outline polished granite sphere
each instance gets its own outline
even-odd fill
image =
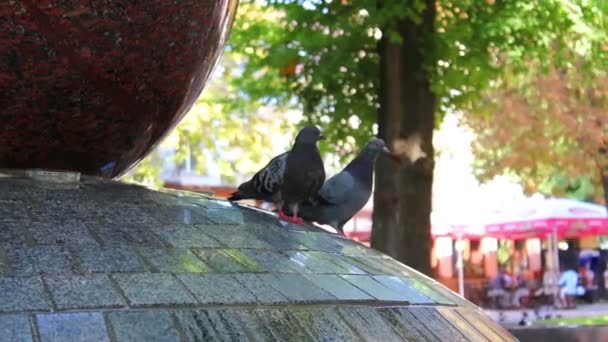
[[[237,0],[111,0],[22,0],[24,1],[0,1],[0,168],[38,168],[76,170],[89,175],[116,177],[140,160],[175,126],[192,105],[202,90],[222,50],[234,17]]]
[[[142,187],[96,178],[37,172],[0,178],[0,337],[2,341],[64,341],[401,341],[511,341],[516,340],[481,310],[431,279],[381,253],[350,240],[312,227],[280,223],[273,214],[194,193],[179,191],[153,191]]]

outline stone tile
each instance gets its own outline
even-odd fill
[[[11,270],[8,259],[6,256],[5,252],[1,247],[0,250],[0,277],[10,276],[11,274]]]
[[[66,249],[62,247],[52,247],[42,246],[42,247],[11,249],[7,253],[13,272],[16,276],[28,276],[40,274],[69,273],[73,273],[75,269],[72,258]]]
[[[254,303],[256,299],[253,294],[246,289],[237,279],[227,274],[209,274],[205,275],[185,274],[176,275],[185,285],[201,304],[226,304],[249,303]]]
[[[108,313],[107,317],[111,325],[116,336],[117,341],[139,341],[154,342],[179,341],[180,337],[178,332],[169,313],[164,311],[151,311],[129,312],[120,311]]]
[[[18,278],[0,278],[0,311],[16,311],[39,310],[49,310],[49,305],[46,296],[44,293],[43,284],[40,278],[36,277],[31,277],[25,278],[22,277]]]
[[[324,340],[325,337],[328,341],[363,341],[349,326],[339,315],[334,308],[323,308],[321,309],[303,309],[290,311],[291,313],[301,324],[308,332],[312,336],[316,339]]]
[[[86,272],[112,273],[133,272],[144,272],[146,269],[138,254],[133,249],[129,249],[126,247],[107,247],[103,248],[95,247],[75,250],[82,266]]]
[[[446,305],[451,305],[453,306],[457,304],[455,301],[449,298],[436,288],[423,283],[415,278],[403,277],[399,277],[403,282],[414,288],[427,297],[433,301],[439,304]]]
[[[339,332],[346,332],[348,328],[341,324],[326,324],[329,322],[321,322],[317,321],[318,324],[314,324],[315,318],[312,318],[321,310],[315,309],[301,309],[297,310],[277,309],[255,309],[250,312],[257,318],[258,324],[262,329],[268,331],[262,335],[267,336],[264,340],[289,341],[315,341],[327,339],[331,336],[332,340],[336,338],[336,335],[315,335],[319,330],[336,332],[338,336],[343,335]],[[356,341],[360,339],[356,338],[348,341]],[[345,333],[353,337],[354,334]]]
[[[394,290],[383,285],[369,276],[357,275],[343,275],[341,277],[353,285],[369,294],[379,300],[388,301],[407,301],[406,297],[398,292]]]
[[[350,256],[336,255],[335,258],[339,260],[343,260],[345,262],[353,265],[357,268],[363,271],[368,274],[377,275],[381,275],[385,273],[377,268],[370,265],[365,261],[366,257],[358,257]]]
[[[64,313],[42,314],[37,315],[38,328],[41,342],[47,342],[80,341],[89,341],[94,342],[110,341],[102,315],[97,312],[83,312],[81,313]]]
[[[478,341],[472,333],[472,331],[466,331],[470,335],[464,336],[465,330],[460,331],[457,329],[440,314],[435,308],[419,306],[420,307],[399,308],[398,311],[404,311],[406,310],[416,317],[425,325],[431,329],[436,336],[442,341],[448,340],[453,341]],[[473,328],[468,330],[474,330]],[[480,339],[484,341],[484,338]]]
[[[4,315],[0,315],[0,341],[5,342],[29,342],[33,341],[31,333],[31,328],[29,319],[27,315],[19,314],[6,314]]]
[[[180,310],[175,313],[176,318],[182,327],[188,341],[249,341],[246,329],[238,314],[231,310]]]
[[[417,289],[411,286],[395,276],[373,276],[372,278],[388,288],[392,289],[394,291],[399,294],[402,299],[411,303],[418,304],[433,304],[434,302],[429,298],[423,294]]]
[[[205,216],[216,224],[221,225],[226,225],[233,226],[244,225],[250,223],[246,219],[246,215],[244,215],[242,211],[234,208],[213,208],[205,211]]]
[[[370,248],[358,242],[348,238],[340,236],[335,235],[331,235],[330,238],[334,240],[332,241],[341,247],[339,253],[346,255],[356,256],[371,257],[386,257],[386,255],[372,248]]]
[[[291,259],[285,254],[279,251],[244,250],[243,253],[248,257],[264,267],[266,269],[275,273],[310,273],[313,272],[301,263]]]
[[[328,260],[345,270],[345,274],[357,274],[364,275],[369,273],[349,262],[345,259],[340,257],[340,255],[322,252],[308,252],[309,254],[318,256],[320,258]]]
[[[286,252],[290,259],[298,263],[312,271],[313,273],[320,274],[349,274],[348,270],[332,262],[328,259],[321,257],[318,252]]]
[[[243,248],[266,249],[273,249],[271,245],[259,239],[245,229],[241,228],[229,227],[218,225],[211,226],[207,225],[203,226],[198,226],[201,231],[219,241],[223,245],[230,248],[236,248],[238,249]]]
[[[290,235],[300,243],[309,249],[315,251],[319,251],[333,253],[341,253],[343,248],[335,239],[332,239],[329,233],[298,232],[297,232],[294,232]]]
[[[149,273],[145,274],[122,274],[112,275],[117,282],[132,305],[137,306],[166,305],[174,305],[195,304],[196,302],[186,291],[184,287],[170,274],[156,274]]]
[[[261,224],[247,223],[247,232],[254,236],[258,239],[272,246],[272,249],[277,250],[307,250],[307,248],[293,239],[289,233],[282,227],[277,227],[273,224]]]
[[[265,270],[261,265],[238,250],[234,249],[195,249],[192,251],[216,272],[225,273],[248,272],[262,272]]]
[[[444,285],[429,277],[414,270],[412,270],[412,276],[405,278],[401,276],[405,282],[408,278],[412,284],[421,284],[430,289],[431,294],[427,295],[438,303],[449,305],[456,305],[467,308],[477,309],[477,306],[451,290]]]
[[[441,332],[436,333],[432,322],[421,321],[407,310],[401,307],[384,307],[376,310],[383,319],[388,324],[401,336],[403,340],[414,341],[436,341],[440,342],[445,340],[440,338]],[[446,341],[451,341],[451,338],[447,338]]]
[[[392,329],[390,325],[379,315],[373,307],[362,307],[347,306],[343,307],[339,307],[337,310],[342,319],[348,323],[364,341],[399,341],[408,340],[403,337],[398,335],[396,331]]]
[[[232,314],[237,317],[238,321],[244,329],[248,334],[249,340],[254,341],[277,341],[277,339],[270,328],[256,315],[256,309],[252,310],[231,310]]]
[[[2,178],[2,180],[0,183],[0,199],[5,202],[22,201],[29,201],[32,197],[32,193],[31,182],[25,179],[7,178]]]
[[[429,279],[433,279],[405,265],[394,259],[385,255],[381,257],[374,257],[366,258],[374,264],[371,265],[378,265],[375,267],[379,268],[380,265],[385,267],[385,273],[392,273],[396,275],[408,277],[420,277],[418,276],[426,277]]]
[[[30,223],[27,221],[5,221],[3,217],[0,221],[0,246],[24,246],[26,243],[26,239],[27,227]]]
[[[250,311],[257,319],[259,325],[269,332],[264,335],[270,335],[272,340],[279,341],[312,341],[315,339],[310,335],[309,335],[299,320],[288,310],[266,309],[258,309]]]
[[[35,241],[41,245],[59,246],[66,245],[97,245],[97,243],[91,235],[85,224],[74,222],[66,222],[61,224],[53,223],[32,223],[30,226],[30,230]]]
[[[106,202],[105,203],[94,208],[94,212],[106,222],[117,224],[159,224],[159,222],[150,215],[150,213],[145,206],[132,205],[128,204],[119,204],[107,205]],[[157,209],[158,205],[153,207]]]
[[[88,222],[93,223],[98,221],[99,219],[95,211],[95,207],[91,204],[84,204],[78,201],[71,200],[59,201],[39,201],[35,200],[30,203],[28,210],[29,215],[32,221],[45,223],[52,222],[58,223],[75,222]],[[69,206],[65,204],[69,202]]]
[[[164,245],[162,241],[155,236],[147,225],[126,223],[122,224],[118,223],[107,223],[97,227],[98,236],[102,239],[103,243],[108,246],[129,246],[152,247],[161,247]]]
[[[180,248],[171,248],[167,249],[161,248],[140,248],[139,251],[142,256],[151,264],[155,271],[159,271],[163,273],[205,273],[210,271],[209,267],[202,262],[197,256],[188,249]]]
[[[45,277],[46,283],[50,289],[54,304],[59,309],[80,309],[124,306],[124,302],[113,287],[109,279],[104,275],[93,275],[91,276],[55,276]]]
[[[404,273],[389,262],[390,259],[386,258],[366,257],[355,257],[358,261],[378,270],[379,272],[376,274],[383,275],[391,275],[406,276],[406,274]]]
[[[457,312],[454,308],[442,307],[437,307],[436,310],[443,318],[442,320],[439,320],[438,324],[447,325],[447,327],[440,330],[453,334],[452,330],[453,330],[452,326],[456,328],[456,335],[459,332],[466,336],[467,340],[480,341],[485,340],[489,340],[490,336],[485,336],[480,332],[471,324],[467,321],[460,315]],[[416,311],[412,309],[411,311]]]
[[[219,242],[213,238],[203,233],[199,228],[195,227],[171,224],[170,225],[154,226],[152,229],[155,234],[160,237],[170,245],[174,247],[195,248],[216,248],[222,246]]]
[[[26,212],[25,207],[23,204],[16,202],[4,202],[0,204],[0,219],[7,221],[23,221],[29,219],[29,218]]]
[[[220,199],[217,199],[209,197],[210,198],[201,198],[194,200],[194,204],[200,205],[208,209],[231,209],[233,204],[229,201]],[[192,198],[188,198],[185,200],[188,200],[192,202]]]
[[[340,300],[373,300],[374,298],[354,286],[343,279],[336,275],[316,275],[308,274],[303,276],[312,282],[312,283],[321,288]]]
[[[510,334],[505,328],[494,321],[484,312],[481,309],[468,307],[455,309],[461,317],[472,325],[491,341],[515,341],[515,338],[509,338]]]
[[[145,203],[160,194],[138,185],[96,179],[93,181],[81,181],[81,191],[94,201],[103,204],[112,203],[115,207],[122,204],[135,205]]]
[[[261,279],[254,274],[235,274],[232,276],[255,296],[256,302],[261,303],[271,304],[286,303],[288,302],[287,298],[277,290]]]
[[[170,225],[174,224],[187,225],[212,224],[215,222],[202,215],[199,207],[193,206],[181,206],[173,205],[165,206],[161,206],[150,208],[148,214],[159,222]]]
[[[258,274],[257,276],[264,282],[268,284],[278,291],[291,301],[302,302],[313,302],[320,301],[335,300],[336,298],[324,290],[316,286],[310,281],[300,275],[294,274]]]

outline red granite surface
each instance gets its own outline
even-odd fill
[[[116,177],[140,160],[176,125],[199,95],[223,47],[236,10],[236,0],[19,0],[0,2],[0,168],[37,168],[77,170],[86,174]]]

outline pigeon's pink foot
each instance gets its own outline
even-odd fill
[[[304,223],[302,219],[301,218],[297,216],[293,216],[292,218],[291,216],[290,222],[292,222],[296,224],[302,224]]]
[[[297,216],[289,216],[284,213],[282,209],[280,210],[279,211],[279,218],[282,220],[292,223],[298,224],[302,224],[303,223],[302,219]]]

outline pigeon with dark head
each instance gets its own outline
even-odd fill
[[[358,212],[363,208],[368,201],[372,193],[374,164],[378,156],[382,153],[390,153],[383,139],[374,138],[368,142],[355,159],[350,162],[342,171],[329,179],[317,194],[300,205],[299,215],[304,220],[332,226],[339,234],[344,235],[343,226]]]
[[[237,190],[228,199],[232,201],[244,199],[255,199],[274,203],[280,209],[279,216],[286,220],[299,223],[298,213],[300,203],[317,193],[325,181],[325,174],[323,162],[316,144],[320,140],[324,138],[317,126],[311,125],[301,129],[296,137],[294,144],[291,150],[275,157],[263,168],[259,171],[248,181],[240,185]],[[292,214],[291,218],[285,215],[282,208],[288,208]]]

